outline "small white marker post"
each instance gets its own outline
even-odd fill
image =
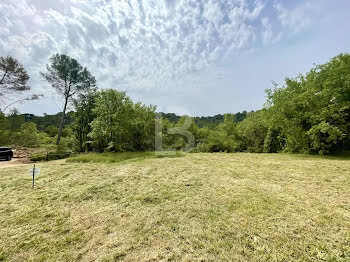
[[[35,179],[35,175],[39,175],[40,171],[40,169],[36,169],[35,167],[35,163],[33,169],[30,169],[28,173],[30,174],[28,175],[32,175],[32,190],[34,187]]]

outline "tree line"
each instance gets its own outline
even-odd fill
[[[295,78],[286,78],[283,86],[274,85],[272,89],[266,90],[267,101],[261,110],[234,114],[218,115],[211,117],[195,117],[187,129],[194,137],[193,152],[254,152],[261,153],[294,152],[301,153],[330,154],[350,149],[350,54],[341,54],[322,65],[317,65],[308,72]],[[156,106],[133,102],[125,93],[111,89],[97,89],[96,80],[90,72],[70,56],[56,54],[51,58],[42,76],[61,96],[65,106],[60,114],[53,116],[36,117],[32,115],[21,115],[15,110],[7,114],[0,113],[0,144],[24,144],[28,146],[43,146],[56,147],[66,151],[86,152],[91,151],[101,152],[106,151],[146,151],[155,149],[155,136],[162,136],[163,148],[179,150],[185,148],[187,141],[184,136],[167,131],[183,126],[187,117],[174,114],[164,114],[162,119],[156,119]],[[28,90],[26,77],[20,78],[22,86],[11,87],[11,82],[17,79],[6,80],[6,85],[0,84],[1,94],[6,94],[5,90],[20,92]],[[161,121],[162,133],[156,134],[155,126],[157,121]],[[65,112],[69,103],[75,107],[73,112]],[[22,66],[17,61],[16,66]],[[20,75],[24,70],[19,70]]]
[[[44,113],[43,116],[39,116],[32,114],[28,113],[24,113],[20,114],[22,117],[22,121],[27,122],[32,122],[36,124],[39,131],[45,131],[49,129],[53,129],[58,130],[60,120],[62,116],[62,112],[57,113],[52,115]],[[208,127],[213,130],[217,125],[224,122],[225,114],[218,114],[213,116],[192,117],[194,121],[198,127]],[[175,123],[182,117],[174,113],[169,113],[159,112],[162,116],[162,118],[167,118],[170,122]],[[74,111],[69,111],[66,115],[64,122],[64,126],[69,125],[74,122]],[[248,113],[247,111],[244,111],[233,114],[235,122],[240,122],[244,120]],[[12,110],[6,115],[10,118],[14,116],[14,114],[19,114],[18,110]]]

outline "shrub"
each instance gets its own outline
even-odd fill
[[[63,159],[70,157],[73,154],[69,153],[50,153],[46,154],[38,154],[34,155],[29,159],[32,161],[49,161]]]

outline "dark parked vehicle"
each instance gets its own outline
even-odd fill
[[[12,159],[13,155],[13,150],[12,152],[11,148],[5,147],[0,147],[0,159],[4,159],[8,161],[10,161]]]

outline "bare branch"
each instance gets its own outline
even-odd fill
[[[19,103],[21,103],[25,101],[39,100],[41,98],[45,96],[42,94],[34,94],[30,97],[29,97],[15,101],[7,105],[2,111],[3,112],[5,112],[8,108],[14,104]]]

